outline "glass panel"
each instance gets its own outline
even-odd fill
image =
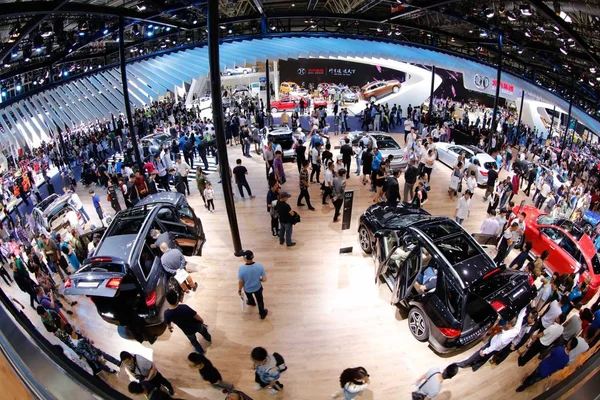
[[[444,239],[444,240],[436,243],[439,251],[444,255],[451,265],[455,265],[471,258],[481,253],[468,239],[462,235],[453,237]]]

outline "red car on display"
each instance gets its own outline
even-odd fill
[[[536,258],[545,250],[549,251],[549,256],[545,264],[548,269],[554,272],[570,274],[580,270],[580,281],[590,277],[589,288],[581,303],[587,303],[596,293],[600,285],[600,261],[595,247],[590,237],[580,228],[568,219],[553,217],[532,206],[516,206],[513,210],[514,215],[518,215],[522,212],[526,213],[525,226],[525,240],[531,242],[533,246],[531,252]]]
[[[327,99],[317,98],[316,99],[312,99],[312,102],[313,108],[317,108],[322,107],[327,108],[328,104],[328,100]]]
[[[301,98],[289,97],[283,97],[279,99],[281,100],[272,100],[271,103],[271,112],[276,112],[286,110],[294,110],[297,103],[299,103],[300,99]]]

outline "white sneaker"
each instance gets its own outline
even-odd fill
[[[262,390],[263,388],[260,384],[256,384],[254,387],[254,390]]]
[[[278,390],[274,388],[272,388],[269,392],[270,395],[275,395],[280,392],[278,391],[280,390]]]

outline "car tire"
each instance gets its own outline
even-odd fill
[[[230,71],[226,73],[228,77],[229,76],[232,76],[232,71],[231,73]]]
[[[370,102],[375,102],[377,101],[377,97],[375,96],[371,96],[370,98]]]
[[[246,75],[248,74],[248,71],[247,70],[243,70],[243,74]]]
[[[398,93],[400,89],[398,86],[394,86],[392,89],[393,93]]]
[[[586,222],[586,223],[583,224],[583,230],[587,235],[591,237],[593,233],[594,229],[594,227],[590,224]]]
[[[410,309],[408,316],[408,325],[412,335],[420,342],[424,342],[428,341],[429,337],[429,322],[425,314],[419,307],[414,307]]]
[[[271,113],[279,112],[278,111],[278,109],[276,107],[272,107],[271,109]]]
[[[363,225],[361,225],[359,229],[359,241],[361,249],[367,254],[371,254],[372,252],[372,242],[367,228]]]

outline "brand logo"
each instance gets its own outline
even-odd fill
[[[305,75],[306,73],[307,72],[305,68],[298,68],[297,73],[299,75]]]
[[[479,75],[480,74],[475,74],[474,79],[474,83],[477,88],[482,89],[486,89],[490,86],[490,81],[488,77]]]

